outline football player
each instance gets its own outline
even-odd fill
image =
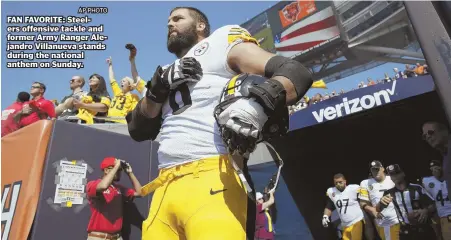
[[[440,219],[440,225],[437,230],[438,234],[436,235],[442,235],[442,239],[451,239],[451,203],[448,192],[447,187],[447,182],[443,178],[443,171],[441,162],[436,160],[432,160],[430,164],[430,169],[432,173],[432,176],[423,178],[422,183],[424,188],[432,197],[435,201],[436,208],[437,210],[437,214]]]
[[[360,186],[355,184],[346,185],[347,183],[344,175],[340,173],[334,175],[334,187],[329,188],[326,193],[329,199],[325,208],[322,222],[324,227],[328,227],[332,213],[332,211],[336,209],[341,221],[343,228],[342,240],[361,240],[363,232],[363,213],[358,200],[358,196],[360,191]]]
[[[382,240],[399,240],[400,224],[393,203],[390,204],[380,212],[375,209],[383,196],[383,192],[396,186],[389,176],[386,175],[384,167],[380,161],[372,161],[370,164],[370,169],[372,178],[363,180],[360,185],[361,188],[359,198],[362,209],[375,219],[377,231]]]
[[[159,135],[158,159],[160,172],[158,178],[143,187],[144,194],[154,193],[148,217],[143,223],[142,239],[193,239],[197,240],[224,239],[252,239],[255,231],[255,202],[248,202],[248,196],[229,156],[228,148],[222,137],[214,115],[214,110],[219,103],[221,94],[226,84],[235,76],[241,73],[255,74],[254,78],[262,80],[261,84],[251,86],[252,97],[239,99],[229,106],[219,117],[219,122],[232,133],[233,138],[250,138],[261,133],[268,118],[278,118],[274,114],[279,108],[283,108],[300,100],[312,84],[311,73],[302,65],[296,61],[267,52],[260,48],[256,40],[244,29],[237,25],[228,25],[220,28],[210,34],[210,25],[205,14],[197,9],[189,7],[177,7],[171,11],[168,21],[167,49],[178,58],[170,65],[164,68],[158,67],[151,81],[147,83],[147,91],[145,96],[127,117],[128,129],[131,137],[136,141],[153,140]]]

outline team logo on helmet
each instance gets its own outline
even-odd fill
[[[332,197],[335,197],[335,193],[332,193]]]
[[[435,184],[431,182],[432,183],[430,183],[427,185],[431,188],[434,188],[435,186]]]

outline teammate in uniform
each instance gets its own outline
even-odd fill
[[[313,83],[311,73],[298,62],[266,52],[258,46],[257,41],[244,29],[237,25],[230,25],[222,27],[210,34],[210,27],[207,17],[198,9],[187,7],[177,7],[171,11],[168,21],[168,51],[176,55],[178,59],[169,66],[164,68],[158,67],[151,81],[148,82],[146,95],[127,117],[128,127],[130,135],[135,141],[153,140],[160,134],[158,154],[160,172],[158,178],[142,188],[144,194],[154,193],[148,217],[142,224],[143,239],[186,239],[190,240],[253,239],[255,228],[255,202],[247,202],[248,196],[228,154],[229,143],[225,144],[220,129],[228,129],[234,139],[250,139],[261,132],[268,118],[276,118],[274,108],[283,108],[298,101],[306,92]],[[239,73],[253,73],[252,79],[260,79],[263,83],[253,85],[249,90],[253,95],[249,98],[242,98],[231,104],[218,118],[219,124],[215,121],[214,112],[226,84]]]
[[[324,210],[324,214],[322,222],[324,227],[327,227],[330,221],[330,216],[332,215],[332,211],[336,209],[341,221],[343,228],[343,240],[361,240],[363,232],[363,213],[358,200],[360,189],[359,185],[353,184],[347,185],[344,175],[339,173],[334,175],[334,183],[335,187],[332,187],[327,190],[328,202]]]
[[[361,201],[360,202],[362,209],[368,213],[371,217],[375,218],[377,232],[382,240],[399,240],[399,235],[400,227],[396,212],[393,203],[391,203],[381,212],[376,211],[376,206],[380,201],[383,196],[384,191],[393,188],[395,185],[389,176],[385,175],[385,169],[380,161],[372,161],[370,164],[370,168],[373,178],[363,180],[360,185],[361,188],[359,197]]]
[[[437,229],[439,230],[437,235],[441,234],[443,239],[451,239],[451,203],[448,192],[447,187],[447,182],[443,178],[443,171],[441,162],[436,160],[432,160],[430,164],[430,168],[433,176],[423,178],[422,183],[424,188],[432,197],[435,201],[438,216],[440,219],[440,227]]]

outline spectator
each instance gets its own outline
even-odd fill
[[[433,148],[437,150],[442,154],[443,158],[443,168],[444,178],[447,183],[451,183],[451,134],[448,129],[446,125],[436,122],[427,122],[423,124],[422,130],[423,134],[423,139]],[[451,184],[447,184],[448,193],[451,193]]]
[[[436,235],[443,237],[438,239],[451,239],[451,223],[450,219],[451,215],[451,202],[449,199],[449,194],[447,190],[447,183],[445,180],[444,182],[442,165],[441,161],[436,160],[432,160],[429,165],[433,176],[423,178],[422,185],[435,201],[437,212],[437,224],[433,224],[434,230],[436,231]]]
[[[78,110],[78,109],[74,108],[73,102],[73,98],[79,100],[88,94],[87,93],[87,92],[82,90],[85,84],[85,80],[84,77],[80,76],[73,76],[69,82],[70,84],[70,88],[72,91],[71,95],[66,96],[62,99],[60,104],[57,105],[56,110],[56,115],[59,116],[69,116],[76,115]]]
[[[114,96],[108,111],[108,117],[125,117],[130,112],[134,109],[140,98],[135,94],[131,93],[135,88],[135,82],[129,77],[124,77],[121,81],[121,88],[116,81],[114,74],[111,56],[107,61],[109,72],[109,76],[111,87],[113,91]],[[120,120],[111,120],[111,122],[116,123],[126,123],[125,118]]]
[[[368,82],[367,85],[370,86],[375,85],[375,82],[371,79],[373,78],[368,77],[367,82]]]
[[[398,80],[399,79],[404,78],[404,74],[403,72],[398,70],[398,68],[394,68],[393,70],[395,73],[394,80]]]
[[[431,72],[430,71],[430,67],[429,69],[428,65],[424,64],[426,65],[423,65],[424,69],[424,74],[427,75],[425,74],[430,74]]]
[[[424,67],[419,63],[417,63],[415,68],[414,71],[418,76],[424,75]]]
[[[87,195],[91,211],[91,215],[87,229],[88,233],[88,240],[96,240],[107,239],[122,240],[121,233],[123,218],[123,207],[124,201],[131,201],[136,197],[140,197],[141,185],[133,173],[130,165],[120,160],[113,157],[106,157],[102,162],[100,166],[103,172],[103,178],[88,182],[86,186]],[[116,183],[120,180],[122,170],[125,170],[133,185],[134,189],[128,189]]]
[[[32,100],[27,103],[23,104],[22,108],[14,117],[15,121],[19,122],[19,128],[24,127],[34,123],[42,119],[56,118],[55,109],[54,105],[51,101],[44,99],[44,94],[46,90],[46,86],[42,83],[38,82],[34,82],[31,87],[30,95],[33,97]]]
[[[82,120],[82,122],[89,124],[93,124],[95,122],[104,123],[104,120],[94,120],[94,117],[103,117],[107,116],[108,110],[111,103],[110,97],[106,87],[106,83],[104,79],[101,75],[97,74],[92,74],[89,79],[90,90],[88,94],[80,99],[81,100],[75,99],[73,101],[74,107],[78,108],[78,112],[77,117]]]
[[[146,85],[146,82],[140,78],[138,73],[136,65],[135,60],[137,53],[137,48],[132,44],[127,44],[126,48],[130,50],[129,59],[131,65],[131,69],[132,77],[136,85],[136,89],[143,97],[145,94],[147,89],[145,85]]]
[[[405,66],[404,75],[409,78],[411,77],[415,77],[417,76],[414,70],[414,69],[411,68],[409,64],[406,64]]]
[[[387,73],[384,73],[384,82],[387,83],[391,82],[392,80]]]
[[[273,240],[274,238],[274,234],[272,222],[271,217],[268,210],[271,205],[274,204],[274,196],[273,192],[269,193],[269,200],[264,202],[263,198],[263,194],[259,192],[256,193],[257,207],[256,226],[255,231],[256,229],[255,236],[254,240]]]
[[[2,111],[1,126],[1,135],[2,137],[18,129],[19,127],[18,123],[14,121],[13,116],[14,113],[22,109],[23,105],[30,100],[30,94],[26,92],[19,92],[16,102],[9,106],[4,110]]]
[[[340,94],[340,95],[345,94],[345,93],[344,89],[341,89]]]
[[[406,180],[404,171],[396,164],[387,167],[387,171],[395,184],[395,187],[385,191],[379,203],[375,208],[381,211],[389,205],[394,204],[398,220],[401,224],[401,228],[399,233],[400,239],[419,240],[432,239],[436,237],[428,222],[430,218],[435,211],[434,199],[429,195],[422,186],[410,183]]]

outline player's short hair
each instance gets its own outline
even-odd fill
[[[44,93],[46,91],[46,87],[45,84],[44,84],[40,82],[37,82],[37,81],[32,84],[39,84],[40,88],[43,89]]]
[[[427,124],[432,125],[438,130],[441,131],[447,131],[447,132],[449,131],[448,127],[444,124],[439,122],[433,121],[428,121],[423,124],[423,126]]]
[[[30,100],[30,94],[27,92],[19,92],[17,97],[17,101],[22,103]]]
[[[344,178],[342,179],[346,180],[345,176],[341,173],[336,173],[338,174],[335,174],[333,178],[335,179]]]
[[[208,37],[210,34],[210,25],[209,21],[207,17],[203,12],[196,8],[190,7],[175,7],[175,8],[171,10],[170,14],[171,14],[176,10],[181,9],[185,9],[189,10],[190,14],[196,21],[201,22],[205,24],[205,29],[204,27],[203,33],[204,37]]]

